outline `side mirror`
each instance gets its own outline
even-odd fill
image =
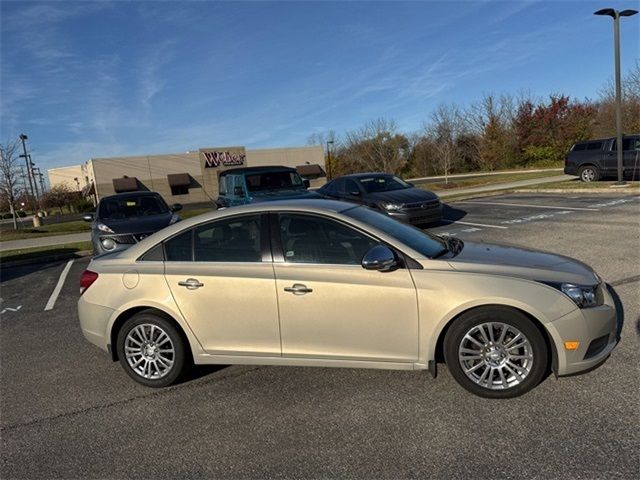
[[[382,272],[390,271],[396,268],[398,264],[395,254],[391,249],[383,245],[377,245],[368,251],[364,256],[361,262],[363,268],[367,270],[376,270]]]
[[[242,196],[242,198],[245,194],[244,189],[242,186],[235,186],[234,189],[234,196]]]
[[[182,204],[178,203],[171,205],[170,209],[172,212],[176,212],[182,210],[183,207]]]
[[[306,189],[310,188],[310,181],[306,179],[305,180],[304,178],[303,183]]]
[[[83,215],[82,219],[87,222],[93,222],[94,218],[94,216],[92,213],[88,213]]]

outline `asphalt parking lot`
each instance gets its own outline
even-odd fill
[[[53,304],[52,295],[68,262],[2,270],[0,329],[2,478],[153,478],[186,477],[261,478],[446,478],[639,478],[640,310],[640,196],[608,196],[511,194],[450,203],[446,211],[447,221],[430,230],[467,239],[516,244],[572,256],[589,264],[614,287],[624,306],[622,341],[607,363],[586,375],[556,379],[551,376],[524,397],[498,402],[473,396],[457,385],[443,366],[434,380],[426,372],[249,366],[197,368],[187,382],[162,390],[151,390],[134,383],[106,354],[84,341],[76,318],[78,279],[89,260],[74,260]]]

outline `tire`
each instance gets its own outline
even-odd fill
[[[168,386],[176,382],[182,375],[190,363],[190,356],[187,351],[187,346],[180,333],[170,321],[156,314],[147,311],[135,315],[126,321],[118,333],[117,342],[117,351],[119,360],[126,373],[137,382],[148,387],[159,388]],[[127,358],[127,353],[132,355]]]
[[[584,182],[594,182],[599,180],[601,176],[598,168],[594,166],[590,165],[586,165],[579,168],[578,173],[580,180]]]
[[[530,319],[523,313],[508,307],[492,306],[477,308],[461,315],[449,328],[444,338],[444,353],[447,366],[455,380],[464,388],[478,396],[489,398],[513,398],[524,394],[539,384],[548,371],[549,351],[543,335]]]

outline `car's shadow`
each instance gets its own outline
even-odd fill
[[[443,203],[442,220],[429,226],[431,228],[449,225],[454,222],[462,219],[467,215],[467,211],[457,208],[451,206]]]
[[[175,384],[181,384],[190,382],[212,374],[228,368],[231,365],[192,365],[185,373]]]
[[[620,341],[622,337],[622,333],[624,322],[624,307],[620,298],[618,294],[612,285],[606,284],[609,291],[612,297],[616,309],[617,317],[617,340]],[[637,326],[638,334],[640,334],[640,319],[638,319]]]

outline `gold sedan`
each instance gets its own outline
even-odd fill
[[[537,385],[551,371],[564,376],[593,368],[604,362],[618,342],[615,305],[606,285],[590,267],[564,256],[513,247],[468,242],[429,234],[363,206],[324,200],[302,200],[249,205],[215,211],[169,226],[128,249],[94,258],[81,278],[81,296],[77,305],[83,336],[121,362],[125,371],[135,380],[152,388],[173,384],[191,364],[252,364],[428,370],[435,376],[437,362],[444,360],[455,379],[466,389],[480,396],[499,398],[519,396]]]

